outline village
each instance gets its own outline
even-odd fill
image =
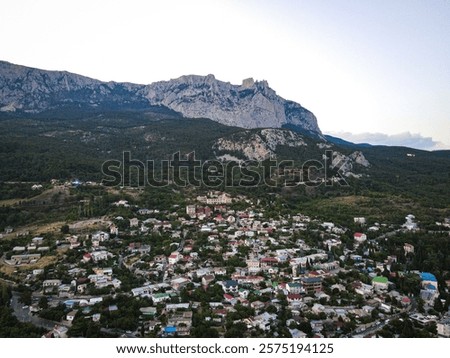
[[[13,292],[12,305],[16,318],[46,328],[45,337],[102,336],[147,337],[371,337],[418,333],[427,336],[450,337],[449,300],[442,299],[441,292],[449,293],[450,280],[445,281],[445,286],[439,285],[434,273],[414,269],[415,246],[407,241],[390,253],[384,244],[401,232],[415,232],[421,228],[413,214],[406,216],[404,225],[368,223],[366,219],[355,214],[351,228],[298,213],[269,217],[264,207],[242,195],[231,195],[216,190],[190,197],[186,206],[175,205],[171,210],[139,207],[126,200],[115,201],[111,206],[111,212],[128,215],[112,215],[102,219],[95,230],[80,230],[68,225],[55,235],[32,236],[29,232],[26,244],[14,246],[1,257],[1,265],[14,270],[9,276],[3,275],[3,279],[21,283],[21,289]],[[36,268],[37,263],[50,256],[58,259],[41,268]],[[13,227],[6,234],[14,234]],[[442,225],[449,226],[448,219]]]

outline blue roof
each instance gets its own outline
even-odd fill
[[[225,287],[227,287],[238,286],[238,282],[235,280],[228,280],[224,282]]]
[[[169,326],[165,327],[165,333],[175,333],[177,330],[175,326]]]
[[[432,274],[427,272],[422,272],[421,275],[421,279],[424,281],[432,281],[437,282],[437,281],[436,277]]]
[[[436,287],[431,284],[428,284],[426,287],[427,290],[436,290]]]

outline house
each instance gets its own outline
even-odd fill
[[[62,325],[56,325],[50,333],[51,333],[54,338],[67,338],[67,336],[68,328]]]
[[[100,261],[106,260],[113,255],[108,252],[103,250],[100,251],[95,251],[91,253],[91,257],[94,262],[96,263]]]
[[[377,276],[372,279],[372,284],[373,288],[377,291],[386,291],[388,288],[388,280],[386,277],[382,276]]]
[[[109,234],[105,232],[101,231],[98,231],[92,235],[92,240],[94,241],[98,241],[103,242],[109,240]]]
[[[137,227],[138,227],[139,223],[139,220],[136,218],[131,218],[133,219],[129,219],[130,227],[130,228]]]
[[[92,317],[92,321],[95,322],[99,322],[101,318],[101,314],[99,313],[95,313],[97,314],[93,314]]]
[[[169,304],[166,304],[166,306],[165,308],[167,312],[171,311],[175,312],[174,311],[186,310],[189,309],[190,304],[188,303],[173,303]]]
[[[26,254],[24,255],[12,255],[10,261],[15,265],[27,264],[31,264],[35,263],[41,258],[41,254]]]
[[[354,233],[354,240],[358,243],[362,243],[366,241],[367,239],[367,238],[366,234],[358,232]]]
[[[79,241],[78,240],[78,236],[74,235],[68,237],[64,240],[70,244],[70,248],[73,249],[79,247],[81,245]]]
[[[322,278],[320,277],[303,277],[302,279],[301,277],[301,282],[305,291],[309,294],[310,293],[318,292],[322,290]]]
[[[256,259],[248,259],[250,260],[246,260],[247,267],[249,271],[249,272],[256,273],[260,271],[260,261]]]
[[[265,257],[260,260],[261,265],[261,268],[266,268],[278,265],[278,259],[273,257]]]
[[[311,309],[312,312],[316,314],[320,314],[321,312],[325,312],[325,306],[321,305],[323,304],[315,303]]]
[[[354,223],[359,224],[366,224],[366,218],[364,217],[354,217]]]
[[[392,311],[392,306],[389,304],[385,303],[381,303],[379,307],[379,310],[385,313],[391,313]]]
[[[238,282],[235,280],[227,280],[222,282],[222,287],[225,293],[234,293],[238,291]]]
[[[203,276],[201,281],[203,286],[207,286],[214,281],[215,277],[213,274],[207,274]]]
[[[184,287],[189,283],[190,283],[190,280],[186,278],[182,277],[179,277],[172,280],[171,281],[171,285],[175,290],[179,290]]]
[[[26,247],[22,246],[16,246],[11,250],[14,252],[18,252],[16,253],[23,252],[26,250]]]
[[[166,333],[168,335],[175,335],[173,334],[177,333],[177,327],[173,326],[166,326],[164,329],[164,333]]]
[[[231,295],[227,293],[226,292],[223,296],[225,300],[225,301],[230,302],[234,300],[234,297]]]
[[[139,215],[149,215],[153,213],[153,211],[145,208],[141,208],[143,209],[139,209],[138,212]]]
[[[414,222],[415,218],[415,216],[411,214],[410,214],[405,217],[406,222],[403,225],[403,226],[405,229],[410,231],[418,229],[417,228],[417,223]]]
[[[142,316],[147,317],[155,317],[157,313],[157,309],[156,307],[152,307],[148,306],[150,307],[142,307],[139,309],[142,315]]]
[[[44,238],[42,237],[35,237],[31,240],[33,244],[37,246],[42,245]]]
[[[375,286],[362,283],[363,282],[358,282],[353,286],[355,290],[355,293],[359,294],[365,297],[365,298],[370,297],[373,295],[374,288]]]
[[[83,255],[83,259],[82,260],[87,263],[88,262],[92,259],[92,257],[90,253],[86,253]]]
[[[73,310],[71,311],[68,313],[67,312],[66,319],[67,321],[72,322],[74,319],[77,313],[77,311]]]
[[[300,302],[301,302],[302,298],[302,295],[298,294],[288,294],[287,296],[287,300],[289,303]]]
[[[430,285],[434,287],[436,291],[438,289],[438,285],[436,277],[432,274],[427,272],[423,272],[420,274],[421,278],[421,284],[423,288],[429,288]]]
[[[226,268],[222,267],[215,267],[214,266],[213,271],[216,276],[226,275]]]
[[[260,301],[255,301],[253,302],[249,305],[257,311],[261,310],[265,307],[265,303],[264,303]]]
[[[113,205],[117,206],[130,207],[130,206],[127,200],[120,200],[117,202],[113,203]]]
[[[150,245],[147,245],[140,242],[133,242],[129,244],[128,249],[131,253],[136,253],[145,254],[149,253],[151,249]]]
[[[410,306],[411,302],[411,299],[406,296],[402,297],[401,301],[401,305],[404,307],[406,307]]]
[[[59,287],[62,283],[62,281],[58,279],[47,279],[49,280],[44,280],[42,285],[44,289],[48,288]]]
[[[186,214],[191,217],[196,217],[196,206],[194,205],[187,205],[186,208]]]
[[[437,322],[437,333],[439,336],[446,337],[450,337],[450,317],[448,316]]]
[[[176,332],[178,336],[188,336],[190,332],[190,329],[192,325],[192,320],[193,312],[191,311],[184,311],[186,312],[181,312],[173,314],[172,316],[168,318],[168,327],[176,327]]]
[[[406,243],[405,243],[403,248],[404,248],[405,255],[409,253],[414,254],[414,246],[410,244]]]
[[[292,294],[297,294],[304,293],[305,291],[300,283],[296,282],[290,282],[286,284],[286,288],[289,293]]]
[[[112,223],[109,228],[110,230],[110,234],[116,236],[119,234],[119,230],[118,226],[117,226],[113,223]]]
[[[252,321],[251,319],[251,324],[255,327],[257,327],[265,331],[270,330],[271,324],[277,321],[277,315],[275,314],[270,314],[266,312],[265,312],[261,314],[253,317]]]
[[[169,254],[168,261],[169,265],[174,265],[180,261],[183,257],[183,255],[178,252],[172,252],[170,256]]]
[[[170,300],[170,295],[167,293],[155,293],[150,296],[153,301],[153,303],[161,303]]]
[[[291,333],[292,338],[306,338],[307,336],[307,334],[302,331],[301,331],[297,329],[289,329],[290,335]]]

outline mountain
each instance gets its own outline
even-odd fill
[[[41,113],[66,108],[73,108],[96,111],[101,110],[127,110],[144,109],[157,106],[164,107],[177,112],[187,118],[207,118],[225,125],[246,128],[285,128],[322,137],[315,115],[297,103],[282,98],[264,81],[244,80],[240,86],[217,80],[213,75],[203,76],[190,75],[167,81],[156,82],[148,85],[141,85],[129,83],[104,82],[63,71],[46,71],[12,64],[0,60],[0,111],[5,112]]]
[[[183,114],[184,116],[192,118],[208,118],[222,124],[247,128],[279,128],[289,126],[302,132],[307,132],[315,134],[321,134],[315,116],[309,111],[297,103],[286,100],[277,95],[275,91],[271,89],[266,81],[255,81],[251,78],[243,80],[242,85],[235,85],[217,80],[213,75],[203,76],[195,76],[184,76],[173,80],[154,83],[146,87],[144,93],[146,98],[154,105],[163,105]]]
[[[341,146],[353,148],[359,148],[370,147],[373,145],[366,143],[357,143],[357,144],[340,138],[329,135],[324,135],[325,138],[328,142]]]

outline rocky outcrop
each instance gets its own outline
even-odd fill
[[[370,165],[369,161],[366,159],[361,151],[356,151],[347,156],[339,152],[334,151],[330,165],[330,168],[340,169],[339,170],[343,175],[348,176],[359,176],[354,173],[355,165],[363,167],[367,169]]]
[[[217,158],[225,160],[236,160],[236,158],[247,160],[264,160],[270,157],[276,157],[276,150],[278,146],[298,147],[307,145],[300,134],[287,130],[275,129],[263,129],[257,132],[246,131],[237,133],[225,138],[219,138],[213,146]]]

